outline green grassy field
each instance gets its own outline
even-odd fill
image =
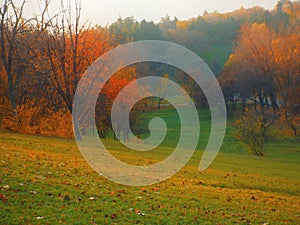
[[[0,224],[271,224],[300,224],[300,142],[297,138],[271,137],[266,145],[266,157],[257,157],[249,155],[235,139],[233,133],[233,127],[229,126],[221,151],[209,169],[204,172],[198,172],[198,165],[205,146],[209,128],[209,117],[206,111],[200,113],[202,134],[204,138],[200,139],[199,148],[189,163],[177,174],[164,182],[155,185],[142,187],[132,187],[116,184],[102,177],[92,170],[82,157],[76,145],[74,140],[55,138],[49,138],[1,132],[0,137]],[[169,118],[167,122],[174,131],[159,149],[152,152],[135,152],[131,151],[112,140],[106,140],[105,144],[112,154],[124,161],[133,164],[147,164],[154,163],[167,157],[172,150],[173,140],[176,134],[176,117],[171,116],[173,112],[162,111],[153,115]]]

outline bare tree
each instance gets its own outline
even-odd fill
[[[26,0],[22,1],[19,7],[11,0],[4,0],[3,4],[0,9],[0,43],[1,57],[4,68],[7,76],[8,84],[8,94],[12,109],[15,110],[17,105],[16,100],[16,88],[18,80],[16,74],[14,70],[15,62],[17,57],[18,51],[17,52],[18,45],[17,40],[19,35],[22,33],[23,29],[27,22],[23,17],[23,13],[24,7]]]
[[[81,3],[76,1],[73,9],[71,3],[66,5],[61,1],[60,13],[54,17],[49,17],[50,12],[44,11],[42,13],[40,29],[39,42],[42,50],[43,60],[40,61],[41,66],[48,75],[48,77],[53,87],[53,92],[56,92],[61,99],[66,109],[72,114],[73,100],[77,86],[81,77],[89,65],[106,50],[105,47],[101,48],[95,41],[99,43],[104,40],[95,40],[95,34],[91,35],[92,32],[98,32],[81,24]],[[76,139],[81,139],[81,134],[76,131],[80,130],[75,122]],[[44,19],[47,15],[48,19]]]

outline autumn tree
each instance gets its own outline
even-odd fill
[[[119,108],[117,108],[117,112],[119,120],[117,121],[111,121],[111,112],[113,103],[120,92],[124,88],[131,82],[136,79],[136,69],[135,65],[123,68],[115,73],[104,85],[98,98],[96,108],[96,120],[97,130],[100,138],[107,138],[108,133],[112,128],[113,122],[115,123],[116,130],[114,134],[114,140],[117,136],[120,137],[120,133],[123,132],[124,140],[127,140],[129,131],[124,125],[123,122],[126,118],[120,119],[124,117],[124,112],[129,111],[128,104],[133,94],[137,95],[139,91],[138,86],[129,93],[128,92],[126,97],[121,99],[121,103],[119,104]],[[130,121],[132,125],[135,125],[137,121],[137,115],[140,112],[134,111],[131,115]]]
[[[0,34],[1,36],[0,40],[1,44],[0,48],[1,56],[1,62],[2,80],[1,91],[3,94],[1,98],[5,105],[2,104],[3,109],[0,111],[4,112],[5,117],[11,124],[16,122],[14,131],[21,131],[25,127],[22,121],[28,121],[28,124],[36,124],[41,110],[41,104],[45,91],[47,80],[42,76],[41,71],[36,62],[39,56],[35,54],[38,47],[34,38],[35,29],[33,29],[33,22],[36,18],[24,18],[23,16],[24,6],[29,2],[25,1],[4,1],[3,5],[1,8]],[[9,100],[9,104],[7,104],[7,99]],[[30,116],[29,110],[32,112]]]
[[[275,61],[274,54],[274,50],[272,47],[272,41],[274,36],[274,32],[268,28],[267,24],[257,24],[255,23],[251,25],[246,25],[241,28],[241,35],[238,42],[235,52],[237,58],[243,63],[243,67],[249,67],[244,70],[249,71],[251,78],[254,79],[253,86],[250,84],[249,88],[254,89],[256,93],[257,98],[260,105],[261,112],[264,113],[265,109],[271,106],[274,112],[278,110],[276,90],[273,77],[274,71],[274,65]]]
[[[76,2],[74,11],[71,4],[65,6],[62,1],[61,6],[61,14],[54,18],[46,21],[42,20],[39,27],[45,27],[45,29],[41,29],[38,41],[39,41],[40,46],[44,46],[43,50],[41,53],[41,58],[46,60],[40,60],[41,66],[49,78],[52,84],[53,92],[56,92],[63,102],[66,109],[69,113],[72,113],[72,106],[74,97],[78,82],[85,71],[91,63],[107,50],[108,46],[105,32],[100,28],[90,29],[81,24],[81,6],[80,2]],[[76,137],[80,140],[80,132],[76,133]],[[80,130],[75,123],[76,131]],[[47,22],[47,26],[41,23],[43,22]]]
[[[218,78],[219,83],[222,88],[228,115],[231,116],[236,109],[239,102],[242,104],[242,111],[245,112],[246,108],[246,104],[247,100],[253,100],[255,104],[255,109],[257,108],[256,103],[256,90],[255,86],[256,79],[252,76],[252,72],[247,65],[244,65],[242,61],[237,58],[235,54],[232,54],[227,61],[224,69],[221,74]]]
[[[276,68],[276,73],[274,74],[274,78],[278,92],[280,103],[281,113],[283,122],[289,126],[293,131],[295,135],[297,135],[297,131],[300,126],[300,120],[299,116],[300,110],[300,97],[299,93],[300,87],[300,80],[299,76],[300,72],[300,40],[299,29],[297,28],[293,30],[288,34],[283,35],[275,39],[273,43],[273,46],[275,50],[276,64],[274,65]]]
[[[18,52],[19,44],[18,39],[20,35],[24,30],[24,27],[28,21],[26,21],[23,17],[24,6],[27,0],[23,0],[20,5],[16,5],[14,1],[10,0],[4,0],[2,5],[0,7],[0,44],[1,60],[7,77],[8,87],[8,93],[11,106],[12,110],[16,109],[17,104],[16,99],[17,94],[16,91],[16,86],[18,85],[18,81],[16,69],[16,59],[18,56]]]
[[[282,122],[292,129],[296,136],[299,125],[299,76],[300,70],[299,52],[300,47],[299,30],[299,26],[292,26],[287,29],[277,32],[271,29],[265,24],[250,24],[241,28],[241,36],[239,37],[235,51],[228,60],[222,73],[219,79],[220,83],[223,88],[227,104],[229,106],[228,102],[232,103],[235,99],[242,102],[244,110],[245,106],[245,100],[253,100],[255,104],[256,114],[257,112],[256,102],[260,104],[260,112],[264,119],[272,123],[280,117]],[[273,115],[268,110],[271,106]]]

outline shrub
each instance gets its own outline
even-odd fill
[[[45,117],[42,118],[40,122],[40,127],[41,135],[50,136],[55,136],[69,138],[73,138],[72,116],[69,112],[58,111],[58,112],[53,113],[53,112],[49,115]]]
[[[22,105],[17,106],[16,110],[13,111],[10,115],[3,118],[2,125],[3,128],[10,131],[27,134],[34,135],[55,136],[69,138],[73,138],[72,118],[70,113],[62,111],[55,112],[48,110],[44,110],[35,103],[33,102],[29,102]]]
[[[240,119],[236,121],[237,129],[237,139],[246,145],[250,153],[259,156],[264,156],[264,145],[266,138],[266,128],[264,122],[265,120],[263,116],[257,115],[245,115],[240,118]]]
[[[3,118],[2,124],[3,128],[11,131],[18,132],[26,134],[38,134],[39,132],[38,121],[38,117],[39,107],[31,105],[30,103],[27,104],[19,105],[14,111],[7,116]]]

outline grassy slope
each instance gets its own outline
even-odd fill
[[[293,138],[287,139],[275,139],[266,144],[267,156],[262,158],[253,157],[246,154],[239,143],[232,137],[232,128],[229,127],[222,150],[210,168],[201,174],[197,169],[203,151],[197,151],[188,165],[175,176],[160,184],[144,187],[129,187],[116,184],[105,179],[92,170],[83,159],[73,140],[38,137],[7,133],[0,133],[0,194],[6,195],[1,201],[0,224],[55,224],[59,223],[70,224],[206,224],[261,224],[265,223],[274,224],[300,224],[300,199],[299,195],[300,175],[300,154],[299,141]],[[113,154],[124,161],[134,164],[144,164],[153,163],[167,157],[171,149],[167,147],[162,147],[153,152],[137,153],[121,147],[115,141],[107,140],[106,145]],[[207,118],[207,114],[204,110],[201,114],[202,133],[204,137],[208,135],[209,125]],[[202,150],[205,145],[205,139],[198,144]],[[172,134],[164,145],[171,145]],[[141,210],[146,216],[142,216],[133,210]],[[155,116],[166,115],[166,112],[158,112]],[[171,125],[176,123],[169,118]],[[176,129],[175,125],[169,129]]]

